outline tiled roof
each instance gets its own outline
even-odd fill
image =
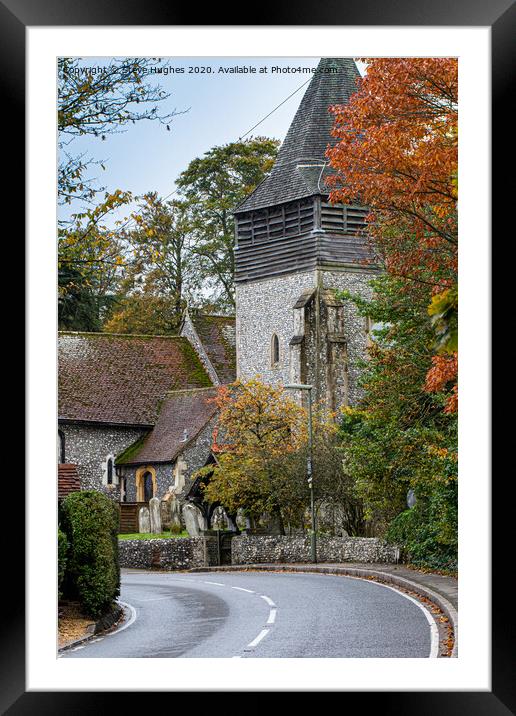
[[[279,152],[274,166],[269,176],[236,208],[235,213],[243,212],[274,205],[317,194],[328,194],[329,190],[325,185],[325,181],[330,172],[323,167],[327,161],[325,154],[328,145],[338,141],[330,135],[333,124],[333,117],[328,110],[330,105],[346,103],[357,88],[356,80],[361,76],[352,58],[322,58],[305,93]]]
[[[116,460],[116,464],[137,464],[167,462],[172,462],[185,447],[189,443],[194,439],[216,413],[217,409],[214,403],[209,401],[217,394],[217,387],[203,389],[176,391],[168,394],[163,403],[157,422],[149,434],[135,444],[136,449],[124,451]]]
[[[182,337],[164,337],[92,333],[74,333],[64,332],[59,334],[58,362],[59,368],[59,419],[133,425],[152,425],[156,420],[161,402],[169,390],[210,386],[211,382],[197,355],[188,340]]]
[[[72,492],[80,490],[80,479],[77,471],[77,467],[75,464],[67,463],[58,464],[58,499],[62,498]]]
[[[205,315],[191,310],[190,316],[193,324],[206,353],[222,384],[234,382],[236,378],[236,340],[235,317],[212,315]]]

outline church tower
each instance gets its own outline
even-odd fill
[[[258,376],[267,383],[309,383],[315,386],[314,399],[323,402],[330,411],[355,403],[359,397],[359,360],[364,358],[369,337],[366,323],[352,302],[340,300],[336,292],[346,290],[368,297],[374,269],[364,261],[368,256],[364,234],[367,208],[356,205],[335,205],[328,202],[329,189],[324,182],[331,172],[325,154],[327,147],[338,141],[330,135],[334,117],[328,112],[329,105],[346,103],[356,88],[356,79],[360,76],[354,61],[348,58],[322,58],[301,102],[270,174],[235,210],[236,235],[235,258],[237,372],[241,381]]]

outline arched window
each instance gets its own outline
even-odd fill
[[[271,362],[272,366],[276,366],[280,360],[280,353],[279,340],[277,335],[273,333],[271,344]]]
[[[113,484],[113,475],[114,461],[112,457],[108,457],[107,462],[107,484],[109,485]]]
[[[102,484],[105,485],[110,486],[118,484],[118,477],[115,468],[115,457],[112,453],[106,456],[105,460],[102,464]]]
[[[62,464],[65,463],[65,437],[64,433],[60,430],[58,430],[58,462]]]

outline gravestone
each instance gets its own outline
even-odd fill
[[[182,515],[185,525],[190,537],[196,537],[201,535],[201,532],[204,528],[204,520],[198,508],[192,504],[184,504],[182,511]]]
[[[154,534],[161,534],[162,530],[161,517],[160,511],[161,511],[159,498],[154,497],[149,500],[150,522],[150,532]]]
[[[170,530],[175,533],[179,533],[183,530],[183,526],[181,520],[181,509],[179,501],[174,496],[170,500]]]
[[[170,497],[167,499],[162,499],[160,503],[160,510],[162,527],[163,531],[170,529],[171,519],[170,501]]]
[[[140,533],[150,533],[150,516],[149,509],[145,506],[140,508],[138,516],[138,527]]]

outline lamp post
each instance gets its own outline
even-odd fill
[[[311,518],[311,558],[313,563],[317,563],[316,534],[316,519],[313,484],[313,472],[312,467],[313,449],[312,426],[312,385],[299,384],[284,385],[285,389],[298,390],[305,390],[308,394],[308,446],[307,469],[307,480],[310,492]]]

